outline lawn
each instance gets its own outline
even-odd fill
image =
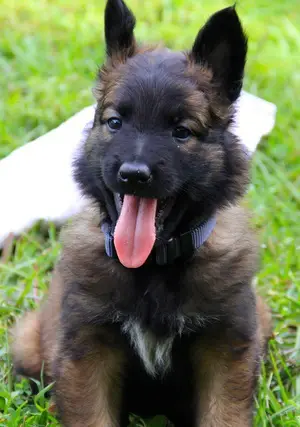
[[[252,182],[246,201],[254,213],[254,224],[259,232],[261,244],[261,269],[256,280],[256,286],[272,308],[276,335],[270,344],[270,353],[263,369],[256,406],[255,427],[300,427],[300,291],[299,258],[300,146],[300,0],[239,0],[238,10],[249,36],[249,52],[245,85],[246,90],[277,104],[278,108],[276,127],[270,136],[261,142],[253,161]],[[0,0],[0,127],[1,131],[0,158],[22,144],[46,132],[74,113],[93,102],[91,91],[97,68],[103,59],[103,14],[104,0],[93,1],[77,0]],[[24,236],[16,243],[15,251],[0,264],[0,426],[59,426],[47,409],[50,404],[44,396],[43,384],[39,384],[40,393],[31,400],[27,381],[14,378],[9,355],[7,328],[24,310],[34,307],[47,288],[52,268],[60,250],[56,227],[50,226],[47,230],[37,227]],[[210,13],[231,3],[218,0],[144,0],[142,8],[140,0],[127,0],[138,17],[137,35],[142,40],[165,40],[168,45],[175,48],[189,48],[198,29]],[[164,421],[158,418],[146,424],[153,427],[164,426]],[[134,418],[131,426],[146,425]]]

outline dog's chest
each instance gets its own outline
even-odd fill
[[[157,335],[150,329],[144,328],[137,320],[129,319],[123,322],[122,327],[122,333],[127,336],[133,349],[140,359],[144,367],[148,374],[154,377],[158,376],[162,376],[168,372],[172,366],[172,353],[174,341],[176,337],[180,337],[194,332],[205,325],[205,318],[198,314],[188,317],[181,315],[176,316],[177,328],[165,336],[161,337]]]
[[[172,350],[175,334],[172,334],[166,337],[161,338],[156,336],[151,330],[142,328],[137,320],[128,320],[123,323],[122,332],[126,334],[130,341],[131,346],[140,358],[147,373],[154,377],[158,375],[162,375],[170,370],[172,362]]]
[[[153,267],[144,273],[141,277],[136,272],[136,284],[132,288],[132,297],[126,301],[126,295],[117,308],[118,312],[115,319],[120,325],[122,333],[128,340],[132,349],[140,359],[146,372],[153,377],[162,376],[172,369],[172,358],[174,343],[185,336],[200,331],[210,320],[203,310],[199,310],[197,306],[190,303],[187,309],[184,299],[180,295],[182,272],[173,267],[165,277],[161,277],[161,272],[153,271]]]

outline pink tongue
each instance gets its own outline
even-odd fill
[[[137,268],[143,265],[147,259],[154,245],[156,236],[155,231],[155,218],[156,214],[157,200],[153,199],[140,198],[133,196],[125,195],[120,215],[115,228],[114,239],[115,247],[120,261],[126,268]]]

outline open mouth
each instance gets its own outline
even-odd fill
[[[143,198],[132,195],[122,195],[115,193],[114,200],[119,217],[114,232],[114,241],[119,260],[126,268],[137,268],[141,266],[145,263],[151,252],[157,238],[163,230],[165,220],[170,214],[175,202],[175,198],[167,198],[159,200],[147,198]]]
[[[155,224],[157,236],[159,236],[159,235],[163,228],[165,219],[168,217],[174,205],[176,198],[174,197],[167,197],[169,198],[157,199],[157,204],[155,220]],[[114,193],[114,199],[116,208],[118,215],[120,215],[122,208],[125,195],[122,195],[118,193]],[[141,199],[140,197],[136,197],[137,199]]]

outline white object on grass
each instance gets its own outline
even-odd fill
[[[55,129],[15,150],[8,156],[0,161],[0,247],[10,233],[17,235],[31,227],[38,220],[52,221],[58,224],[62,223],[71,216],[84,208],[85,201],[72,177],[72,160],[78,149],[86,137],[88,129],[92,126],[95,107],[91,105],[76,114]],[[253,95],[243,92],[237,102],[237,112],[234,124],[230,130],[237,135],[250,152],[254,152],[261,138],[269,133],[275,125],[276,106]]]

